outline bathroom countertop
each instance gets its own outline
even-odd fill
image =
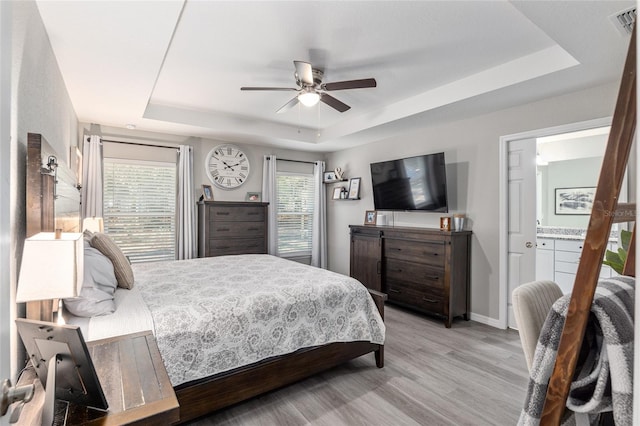
[[[585,235],[573,235],[553,234],[543,233],[539,233],[535,236],[538,238],[543,238],[559,240],[580,241],[585,239]],[[609,243],[617,243],[617,238],[609,238]]]
[[[574,240],[578,241],[580,240],[584,240],[585,237],[582,235],[571,235],[555,234],[543,233],[539,233],[535,235],[538,238],[558,239],[563,240]]]

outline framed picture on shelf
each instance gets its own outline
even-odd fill
[[[336,175],[334,171],[330,171],[328,172],[324,172],[323,177],[323,181],[326,182],[332,182],[337,180]]]
[[[590,215],[594,202],[596,187],[574,187],[572,188],[555,188],[555,215]]]
[[[450,231],[451,229],[451,218],[447,216],[440,218],[440,229],[443,231]]]
[[[261,193],[259,192],[247,192],[245,197],[245,201],[258,202],[262,201],[261,200]]]
[[[365,212],[365,217],[364,224],[367,225],[376,225],[377,217],[377,212],[374,210],[369,210]]]
[[[360,195],[360,186],[361,178],[359,177],[354,177],[356,178],[351,178],[349,182],[348,199],[359,199]]]
[[[211,185],[207,185],[203,184],[202,187],[203,196],[205,201],[212,201],[214,200],[213,195],[213,191]]]
[[[333,192],[332,199],[336,200],[341,198],[341,192],[342,194],[343,187],[335,187],[333,190]]]

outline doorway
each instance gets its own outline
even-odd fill
[[[549,220],[550,194],[545,194],[546,203],[542,203],[542,196],[537,187],[543,187],[543,177],[538,178],[536,161],[539,139],[550,137],[561,138],[557,135],[584,131],[609,126],[611,122],[611,117],[504,136],[500,138],[500,245],[500,289],[499,324],[503,329],[514,326],[511,308],[511,291],[520,284],[536,279],[536,235],[538,228],[537,221],[543,219],[545,214]],[[541,201],[539,210],[537,200]]]

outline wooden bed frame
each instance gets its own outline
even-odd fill
[[[303,379],[368,353],[374,352],[376,366],[382,369],[384,362],[384,346],[367,342],[350,342],[346,343],[336,343],[300,350],[290,354],[273,358],[178,386],[174,388],[180,407],[180,422],[185,422]],[[55,155],[50,146],[41,135],[29,133],[28,138],[27,171],[27,237],[40,232],[53,232],[57,227],[61,227],[54,206],[60,205],[54,199],[56,184],[52,175],[42,174],[42,165],[50,155]],[[27,307],[27,317],[51,322],[52,318],[51,303],[39,302],[32,302]],[[67,226],[65,232],[80,232],[80,206],[78,192],[77,213],[77,221],[73,220],[74,213],[65,212],[66,222],[77,223],[77,229]],[[373,290],[369,291],[383,319],[384,317],[384,303],[387,295]],[[59,160],[58,176],[68,174],[60,169],[68,169]],[[63,181],[58,177],[58,186]]]

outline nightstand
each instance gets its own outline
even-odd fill
[[[146,331],[87,343],[88,348],[103,390],[110,408],[105,412],[85,407],[69,404],[66,421],[67,425],[81,424],[86,425],[158,424],[171,424],[179,421],[179,405],[161,358],[155,339],[150,331]],[[33,400],[25,405],[17,425],[24,425],[40,424],[41,410],[44,400],[44,391],[34,371],[31,367],[23,373],[18,384],[23,385],[36,381],[36,388]]]

